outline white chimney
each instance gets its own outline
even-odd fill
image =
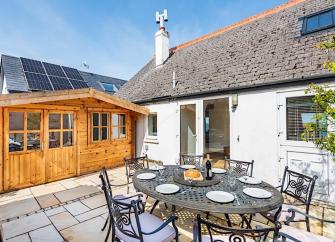
[[[168,58],[169,56],[169,33],[165,30],[164,23],[168,21],[168,19],[167,10],[165,9],[161,15],[159,12],[156,12],[156,22],[160,27],[158,31],[156,32],[155,37],[155,52],[156,66],[162,65]]]

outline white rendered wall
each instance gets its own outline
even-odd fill
[[[254,169],[254,175],[272,184],[277,184],[278,180],[278,168],[279,170],[277,152],[277,113],[276,92],[272,91],[266,92],[253,92],[243,93],[238,95],[238,106],[234,112],[230,111],[230,132],[231,130],[230,143],[231,159],[251,161],[251,160],[255,160]]]
[[[322,196],[315,196],[324,200],[335,201],[335,162],[321,154],[321,152],[311,143],[295,141],[286,141],[286,128],[284,127],[286,118],[281,114],[285,113],[285,107],[280,98],[284,93],[285,96],[299,96],[304,95],[305,86],[299,87],[261,90],[239,93],[238,98],[238,107],[234,110],[231,109],[231,97],[229,97],[230,105],[230,153],[231,159],[255,161],[254,170],[254,175],[273,185],[278,185],[283,175],[283,170],[286,164],[293,169],[300,170],[310,175],[318,175],[322,181],[315,190],[322,189],[328,193]],[[156,112],[158,116],[158,134],[157,139],[149,139],[145,137],[146,129],[146,118],[142,118],[138,120],[137,131],[137,140],[138,154],[148,153],[149,158],[162,161],[166,164],[174,164],[180,152],[179,133],[179,111],[180,105],[194,103],[197,105],[197,153],[203,154],[203,98],[196,99],[170,102],[166,103],[147,105],[151,112]],[[214,99],[228,97],[221,95],[205,99]],[[300,163],[293,163],[299,160]],[[281,130],[282,134],[278,135]]]

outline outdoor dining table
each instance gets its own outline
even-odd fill
[[[136,172],[133,178],[133,184],[136,190],[145,194],[159,201],[176,206],[209,213],[240,214],[246,214],[265,213],[274,209],[280,208],[284,200],[282,194],[273,186],[263,181],[259,184],[255,185],[246,184],[239,181],[238,179],[241,175],[234,172],[226,172],[222,174],[214,174],[214,178],[220,181],[215,184],[207,186],[196,186],[183,182],[181,183],[178,174],[182,173],[183,169],[176,165],[167,165],[161,175],[158,171],[146,169],[140,170]],[[220,203],[212,201],[206,197],[206,193],[211,191],[223,191],[231,193],[235,196],[235,201],[228,203]],[[272,193],[271,197],[266,199],[254,198],[244,194],[243,189],[248,187],[252,187],[264,189]],[[160,193],[155,190],[156,186],[167,183],[177,185],[181,188],[177,193],[167,195]],[[150,180],[142,180],[136,177],[140,174],[149,172],[157,174],[155,178]],[[237,179],[234,187],[230,186],[229,179]]]

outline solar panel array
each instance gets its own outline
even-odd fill
[[[72,89],[87,88],[88,84],[84,80],[77,69],[62,66],[40,61],[24,58],[20,57],[21,61],[24,72],[30,90],[57,90]]]

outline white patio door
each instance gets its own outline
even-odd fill
[[[323,200],[328,200],[335,196],[335,185],[331,185],[333,182],[333,175],[330,173],[334,172],[334,167],[328,154],[317,149],[313,143],[304,141],[300,139],[301,130],[305,123],[310,122],[309,118],[312,116],[311,111],[308,106],[308,102],[303,97],[307,98],[303,90],[297,91],[278,93],[277,99],[278,101],[278,156],[280,164],[280,170],[278,171],[279,183],[281,180],[285,166],[287,166],[291,169],[310,176],[317,175],[318,177],[315,189],[314,197]]]
[[[196,154],[197,148],[197,130],[196,113],[197,115],[196,108],[196,104],[186,104],[184,105],[180,105],[180,153],[183,154]]]

